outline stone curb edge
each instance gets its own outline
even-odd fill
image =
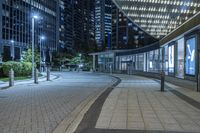
[[[74,133],[76,130],[78,126],[82,120],[85,114],[89,109],[93,103],[97,100],[99,96],[109,88],[112,87],[114,87],[119,84],[120,81],[119,78],[114,76],[108,75],[109,76],[110,76],[116,80],[114,83],[106,87],[102,90],[99,92],[98,90],[95,94],[88,97],[76,107],[74,111],[72,112],[65,118],[64,119],[54,130],[53,133]]]

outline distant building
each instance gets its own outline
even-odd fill
[[[128,17],[124,15],[124,13],[119,10],[117,6],[113,3],[112,4],[112,45],[112,49],[132,49],[142,47],[146,45],[148,45],[157,41],[157,39],[156,39],[145,32],[131,21]]]
[[[95,31],[94,22],[94,15],[95,4],[94,0],[74,0],[73,13],[73,43],[76,51],[79,52],[86,52],[90,51],[90,50],[94,45],[95,36],[94,29]]]
[[[60,19],[59,17],[60,21],[59,34],[59,51],[62,52],[68,52],[73,53],[74,49],[73,51],[73,0],[60,0],[59,5],[60,13],[59,11],[60,15]]]
[[[96,4],[95,7],[95,37],[96,43],[99,49],[103,49],[107,48],[109,49],[111,45],[111,41],[112,23],[112,0],[96,0],[95,3]]]
[[[32,31],[31,27],[32,27],[31,21],[33,14],[35,14],[39,15],[39,19],[35,21],[35,48],[39,47],[39,40],[41,35],[47,36],[46,37],[46,41],[45,39],[42,43],[42,50],[44,54],[47,48],[51,51],[56,51],[59,39],[59,34],[58,28],[59,30],[58,11],[58,4],[57,0],[45,0],[41,1],[35,0],[0,0],[0,52],[3,56],[3,60],[5,61],[10,60],[20,60],[22,51],[26,50],[27,48],[31,48],[32,39],[31,37]]]

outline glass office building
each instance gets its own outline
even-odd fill
[[[73,7],[73,1],[71,0],[59,0],[59,10],[60,16],[59,20],[60,18],[59,27],[60,25],[59,30],[59,51],[62,52],[67,52],[72,53],[73,51],[73,39],[72,41],[73,35],[73,9],[72,11]]]
[[[181,79],[180,83],[186,80],[197,81],[200,74],[200,55],[200,15],[200,2],[195,0],[190,2],[185,0],[181,1],[178,0],[174,2],[170,1],[166,3],[165,1],[161,0],[156,2],[147,0],[142,1],[132,0],[126,0],[122,1],[118,0],[115,0],[115,3],[119,9],[120,7],[125,16],[129,16],[130,20],[146,32],[158,39],[158,41],[154,43],[148,43],[150,44],[140,48],[125,50],[115,50],[107,51],[96,53],[92,53],[93,57],[93,66],[94,70],[105,72],[110,72],[130,74],[149,75],[147,76],[158,75],[164,71],[168,78],[172,78]],[[154,18],[160,20],[164,18],[169,22],[164,25],[157,22],[163,22],[161,21],[147,21]],[[168,25],[176,20],[178,22],[173,28]],[[146,12],[147,16],[135,16],[139,13],[143,13]],[[159,8],[156,9],[151,7],[152,3]],[[141,8],[145,5],[141,4],[142,2],[146,3],[146,8]],[[185,7],[183,11],[175,10],[184,7]],[[168,11],[164,9],[165,6],[170,7]],[[164,16],[167,11],[170,18]],[[173,19],[169,19],[176,14],[177,16]],[[135,5],[130,6],[132,2],[136,2]],[[147,27],[145,29],[145,24],[149,23]],[[159,25],[163,25],[163,28],[159,28]],[[150,33],[148,30],[148,28],[152,29]],[[140,6],[136,8],[137,3],[141,3],[137,5]],[[157,24],[157,28],[153,26]],[[163,29],[167,29],[166,33]],[[159,6],[160,3],[163,6]]]
[[[72,39],[73,43],[74,49],[76,52],[84,52],[86,53],[94,46],[95,42],[95,0],[72,0],[73,2],[73,40]]]
[[[111,42],[112,23],[112,13],[111,15],[112,9],[112,0],[96,0],[95,3],[95,38],[98,48],[101,49],[110,48]]]
[[[130,49],[139,48],[148,45],[157,41],[158,41],[158,39],[152,36],[147,33],[133,22],[130,18],[125,15],[122,10],[119,9],[116,4],[112,2],[112,24],[111,49]]]
[[[59,22],[57,18],[58,4],[57,0],[50,0],[52,1],[46,0],[0,0],[0,11],[1,9],[0,16],[0,53],[2,54],[3,58],[4,61],[11,60],[20,60],[22,51],[23,51],[31,47],[32,42],[32,38],[31,37],[32,31],[31,27],[32,27],[31,21],[33,14],[37,14],[39,17],[39,19],[35,21],[35,47],[39,49],[40,41],[40,36],[42,35],[46,36],[46,40],[43,41],[41,45],[43,53],[48,49],[51,51],[55,51],[57,50],[57,46],[59,39],[58,31],[59,29]]]

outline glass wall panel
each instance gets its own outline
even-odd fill
[[[132,68],[132,56],[130,55],[128,56],[127,57],[127,61],[126,59],[127,67],[127,73],[130,74],[131,74]]]
[[[176,42],[178,42],[177,45],[177,54],[176,52],[177,56],[177,61],[176,65],[177,63],[176,68],[176,77],[180,78],[184,78],[184,38],[181,39]]]
[[[98,67],[99,71],[103,71],[104,69],[105,64],[105,60],[104,55],[98,55],[98,65],[99,69]]]
[[[121,70],[123,71],[127,70],[127,65],[126,60],[127,62],[127,57],[124,57],[123,55],[121,62],[122,66]]]
[[[144,54],[139,54],[138,57],[138,70],[140,71],[144,71]]]
[[[169,60],[168,55],[168,45],[164,47],[164,70],[166,75],[168,75],[168,65],[169,67],[168,58]]]
[[[195,62],[196,64],[195,59],[195,52],[196,40],[194,36],[193,38],[191,38],[187,40],[186,41],[186,58],[185,56],[186,64],[185,63],[186,70],[186,74],[191,75],[195,75]]]
[[[158,49],[159,50],[155,50],[154,53],[154,57],[153,64],[154,72],[159,72],[160,68],[161,68],[160,65],[161,65],[160,58],[160,50]]]
[[[169,73],[174,73],[174,45],[169,46],[169,50],[168,48],[169,52],[168,50],[169,56]]]
[[[147,64],[148,68],[147,66],[149,72],[153,71],[153,61],[154,51],[151,51],[147,53],[147,58],[148,58],[147,62],[148,60]]]

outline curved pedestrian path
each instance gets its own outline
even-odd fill
[[[85,115],[77,130],[77,133],[142,133],[146,132],[151,133],[182,133],[184,132],[189,133],[193,133],[200,132],[200,102],[196,99],[200,99],[200,94],[194,91],[189,89],[183,88],[167,83],[166,82],[165,92],[160,92],[160,83],[156,80],[138,76],[120,75],[113,75],[121,78],[121,83],[116,86],[107,96],[97,99],[96,106],[94,104]],[[102,104],[102,107],[97,106]],[[101,99],[105,98],[105,100]]]
[[[115,83],[117,80],[109,76],[99,74],[89,73],[65,72],[60,73],[53,73],[61,78],[48,82],[41,82],[37,85],[31,83],[21,84],[4,90],[0,90],[0,133],[51,133],[60,123],[63,119],[70,115],[73,110],[87,98],[96,94]]]

